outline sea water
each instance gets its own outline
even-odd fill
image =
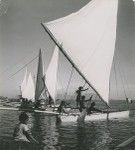
[[[33,135],[38,141],[42,141],[45,145],[43,149],[46,150],[110,150],[114,149],[114,147],[122,142],[135,135],[135,111],[133,110],[130,112],[130,116],[127,119],[98,121],[92,122],[86,122],[81,124],[75,123],[65,123],[57,124],[56,121],[56,116],[46,115],[42,113],[28,113],[28,114],[30,118],[29,122],[29,126],[31,129]],[[10,141],[12,138],[13,131],[15,126],[18,122],[18,117],[20,113],[19,111],[1,110],[0,111],[0,140],[6,140]],[[114,108],[121,109],[126,109],[127,106],[125,102],[119,101],[114,101],[116,102],[112,102],[113,109]],[[132,109],[134,109],[135,105],[133,101],[132,105]]]

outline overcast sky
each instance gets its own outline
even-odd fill
[[[43,21],[47,22],[67,15],[78,10],[88,3],[91,0],[2,0],[0,6],[0,54],[0,95],[7,96],[14,96],[19,94],[19,87],[22,81],[24,74],[24,69],[11,78],[12,75],[27,63],[31,60],[38,55],[39,48],[43,49],[43,57],[45,64],[45,70],[51,57],[53,51],[54,45],[40,24],[42,20]],[[120,68],[122,68],[122,72],[124,77],[125,87],[127,94],[132,97],[135,97],[135,9],[132,0],[119,0],[118,21],[117,29],[117,33],[116,52],[119,58],[115,58],[116,62],[117,78],[114,74],[113,66],[112,69],[111,83],[112,91],[110,95],[112,97],[117,97],[116,88],[117,88],[119,92],[119,96],[123,95],[123,91],[122,82],[120,79],[120,75],[117,64],[120,63]],[[61,72],[67,72],[67,75],[70,71],[69,66],[67,68],[67,63],[65,59],[61,57],[61,61],[63,62]],[[27,68],[34,74],[36,73],[37,63],[37,58]],[[64,75],[60,77],[64,84]],[[116,83],[115,78],[117,81],[118,86],[116,87]]]

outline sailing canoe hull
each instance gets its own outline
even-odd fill
[[[97,121],[109,119],[115,119],[128,118],[129,116],[129,111],[122,111],[120,112],[111,112],[107,114],[108,113],[94,113],[90,115],[86,115],[84,119],[86,121]],[[77,121],[79,117],[79,115],[74,115],[76,114],[70,115],[63,114],[59,116],[59,117],[62,123],[63,122],[77,122]]]

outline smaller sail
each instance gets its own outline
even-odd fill
[[[44,84],[43,76],[44,78],[43,71],[43,66],[42,57],[41,48],[39,51],[39,59],[38,63],[37,76],[36,84],[35,95],[35,100],[38,101],[36,100],[40,99],[40,97],[45,87]]]
[[[57,78],[58,63],[59,53],[57,45],[54,50],[54,52],[51,60],[47,70],[46,73],[45,84],[50,95],[54,101],[55,103],[56,96],[56,92]]]
[[[27,83],[27,68],[26,68],[24,77],[23,81],[21,85],[21,94],[23,98],[24,96],[24,91],[26,87]]]
[[[35,88],[33,79],[31,74],[30,72],[28,79],[26,87],[24,91],[24,96],[23,94],[24,97],[22,98],[27,98],[28,100],[32,100],[33,102],[35,95]]]

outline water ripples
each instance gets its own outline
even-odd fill
[[[90,122],[79,124],[75,123],[71,124],[56,124],[56,120],[55,116],[46,116],[45,114],[39,113],[29,113],[30,120],[29,121],[29,125],[32,131],[32,133],[36,139],[45,143],[45,145],[44,150],[98,150],[112,150],[114,146],[118,145],[118,144],[127,139],[135,134],[135,119],[134,115],[128,119],[126,120],[117,120]],[[0,139],[4,138],[8,138],[11,139],[15,125],[18,123],[18,117],[20,113],[21,112],[13,111],[2,111],[1,109],[0,114]]]

